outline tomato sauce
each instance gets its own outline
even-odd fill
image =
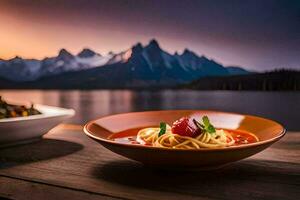
[[[114,141],[122,143],[129,144],[145,145],[145,144],[140,144],[137,140],[136,142],[136,136],[139,130],[144,129],[142,128],[134,128],[132,129],[126,130],[121,132],[115,133],[109,136],[108,139],[110,139]],[[229,132],[232,137],[234,138],[235,142],[236,143],[232,146],[236,145],[240,145],[252,143],[257,142],[258,140],[257,136],[254,135],[254,134],[247,131],[241,130],[237,130],[223,129],[228,132]],[[149,145],[150,144],[146,144],[147,145]]]
[[[127,144],[140,144],[140,143],[136,141],[136,136],[139,130],[144,129],[142,128],[132,128],[134,129],[129,129],[121,132],[115,133],[109,136],[108,139],[114,140],[114,141]]]
[[[234,146],[235,145],[239,145],[253,143],[258,141],[257,135],[256,137],[254,134],[247,131],[239,130],[225,130],[230,133],[230,135],[234,138],[235,142]]]

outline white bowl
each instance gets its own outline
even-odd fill
[[[51,129],[68,118],[72,117],[76,112],[72,109],[68,109],[56,107],[35,104],[35,108],[43,114],[41,114],[23,117],[8,118],[4,119],[0,119],[0,147],[14,145],[14,144],[25,143],[41,138],[45,134]]]

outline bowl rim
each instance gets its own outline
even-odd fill
[[[19,122],[24,121],[41,119],[57,117],[70,116],[70,117],[75,115],[75,111],[74,109],[70,109],[59,107],[45,105],[39,104],[34,104],[34,107],[42,113],[40,114],[33,115],[21,117],[16,117],[0,119],[0,124],[8,123],[13,122]]]
[[[182,152],[187,151],[191,152],[214,151],[224,151],[242,149],[258,146],[260,146],[266,144],[271,144],[277,141],[283,137],[286,133],[286,129],[281,124],[276,121],[266,118],[253,115],[243,114],[232,112],[227,112],[212,110],[202,110],[184,109],[180,109],[176,110],[172,109],[170,110],[159,110],[143,111],[133,112],[121,113],[109,115],[104,116],[94,120],[90,121],[84,125],[83,130],[85,134],[86,135],[94,140],[106,143],[113,145],[131,148],[137,148],[157,150],[172,151],[180,151]],[[282,129],[280,133],[276,136],[266,140],[259,141],[254,143],[238,145],[238,146],[223,147],[219,148],[212,148],[190,149],[177,149],[161,147],[156,147],[143,145],[133,144],[129,144],[117,142],[109,139],[96,136],[88,130],[88,126],[101,119],[109,117],[116,116],[132,114],[145,113],[157,112],[161,112],[164,111],[168,111],[174,112],[178,111],[185,112],[191,111],[200,112],[205,112],[209,113],[210,112],[227,114],[240,115],[248,117],[254,117],[256,118],[265,120],[270,121],[280,126],[281,130]]]

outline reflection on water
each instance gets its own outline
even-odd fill
[[[69,108],[74,108],[76,111],[76,116],[69,121],[82,124],[92,119],[110,114],[134,111],[169,109],[205,109],[244,113],[256,115],[273,119],[282,123],[290,130],[300,130],[300,124],[298,122],[300,107],[300,92],[251,92],[245,91],[241,92],[231,91],[190,91],[184,90],[174,91],[170,90],[160,91],[139,91],[117,90],[105,90],[83,91],[75,90],[65,91],[20,90],[1,90],[0,94],[9,100],[18,102],[22,102],[26,101]]]

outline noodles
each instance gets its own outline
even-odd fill
[[[182,117],[174,122],[171,126],[164,122],[160,122],[159,127],[151,127],[140,129],[134,129],[114,134],[113,139],[116,141],[124,143],[150,146],[167,148],[178,149],[192,149],[215,148],[221,148],[228,147],[234,145],[242,145],[259,141],[257,137],[253,134],[249,132],[241,130],[230,130],[216,129],[212,124],[207,116],[204,116],[199,120],[189,117]]]
[[[159,136],[160,128],[146,128],[139,131],[137,135],[137,141],[143,144],[151,144],[156,147],[160,147],[180,149],[191,149],[210,148],[214,148],[225,147],[233,145],[235,141],[231,135],[226,131],[219,129],[212,133],[204,132],[194,138],[192,137],[184,136],[172,133],[171,127],[168,124],[166,131],[163,135]]]

